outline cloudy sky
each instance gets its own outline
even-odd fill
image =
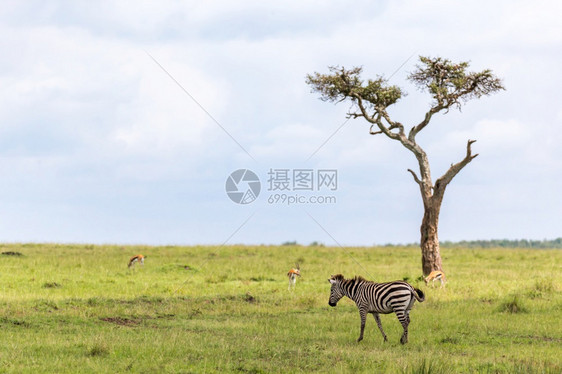
[[[561,5],[556,1],[372,1],[332,2],[299,0],[282,2],[234,1],[120,1],[4,1],[0,11],[0,242],[49,242],[174,244],[277,243],[294,240],[304,244],[316,241],[331,245],[362,245],[417,242],[422,213],[419,191],[407,169],[417,167],[412,153],[381,135],[369,136],[367,124],[360,119],[344,122],[349,105],[321,102],[305,83],[307,73],[326,72],[329,65],[363,66],[365,78],[383,75],[409,93],[390,110],[394,118],[409,126],[421,120],[431,100],[406,80],[419,55],[440,56],[456,61],[471,61],[470,70],[492,69],[504,81],[507,91],[467,103],[462,110],[440,115],[417,138],[429,155],[434,179],[464,156],[467,139],[477,139],[473,150],[480,155],[453,180],[445,195],[440,224],[440,240],[520,238],[538,239],[562,237],[562,110],[560,98],[562,51]],[[261,179],[261,191],[256,201],[243,205],[232,202],[224,191],[229,174],[238,169],[250,169]],[[315,191],[296,190],[291,178],[288,191],[272,190],[286,170],[290,178],[297,169],[311,170],[317,178],[319,170],[337,170],[337,189],[315,185]],[[288,204],[280,202],[283,196],[328,199],[336,202]]]

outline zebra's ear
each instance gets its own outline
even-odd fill
[[[328,281],[332,284],[333,284],[337,282],[335,280],[331,278],[332,279],[328,279]]]

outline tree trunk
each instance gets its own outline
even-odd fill
[[[424,275],[428,275],[431,271],[438,270],[442,270],[442,262],[440,252],[438,234],[438,225],[440,209],[442,199],[436,199],[434,195],[433,197],[429,198],[427,204],[424,204],[424,214],[420,230],[421,232],[421,236],[420,245],[422,253],[422,266]]]

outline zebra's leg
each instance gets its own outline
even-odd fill
[[[377,325],[383,336],[384,340],[384,342],[388,342],[387,337],[383,329],[380,317],[381,316],[377,313],[373,313],[373,315],[376,321]]]
[[[397,314],[398,319],[402,325],[404,330],[403,334],[400,340],[401,345],[402,344],[406,344],[408,341],[408,333],[409,317],[407,311],[396,311],[396,316]]]
[[[357,341],[358,342],[362,341],[363,339],[366,320],[367,311],[365,310],[360,309],[359,311],[361,320],[361,326],[360,335]]]

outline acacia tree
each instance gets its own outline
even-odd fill
[[[476,140],[467,140],[466,154],[462,160],[452,164],[448,170],[433,183],[427,154],[416,141],[417,134],[428,126],[433,116],[440,112],[446,113],[452,108],[459,108],[468,100],[491,94],[504,88],[501,80],[492,74],[491,69],[480,72],[467,72],[469,62],[453,63],[446,59],[420,56],[420,63],[407,79],[423,91],[427,91],[433,99],[430,107],[420,122],[412,126],[407,133],[404,125],[390,117],[387,108],[396,103],[403,95],[403,91],[398,87],[390,84],[381,76],[365,82],[360,77],[363,68],[357,67],[348,70],[343,67],[329,67],[330,74],[315,73],[307,76],[306,82],[312,86],[312,91],[320,93],[322,101],[341,102],[348,100],[354,104],[347,116],[351,118],[362,117],[371,124],[369,131],[371,135],[384,134],[389,138],[399,142],[407,149],[413,153],[418,163],[419,175],[415,171],[408,169],[419,187],[423,201],[424,213],[420,230],[421,234],[422,267],[425,276],[434,270],[442,270],[442,262],[439,249],[438,230],[439,214],[446,187],[457,174],[479,154],[472,154],[471,146]]]

